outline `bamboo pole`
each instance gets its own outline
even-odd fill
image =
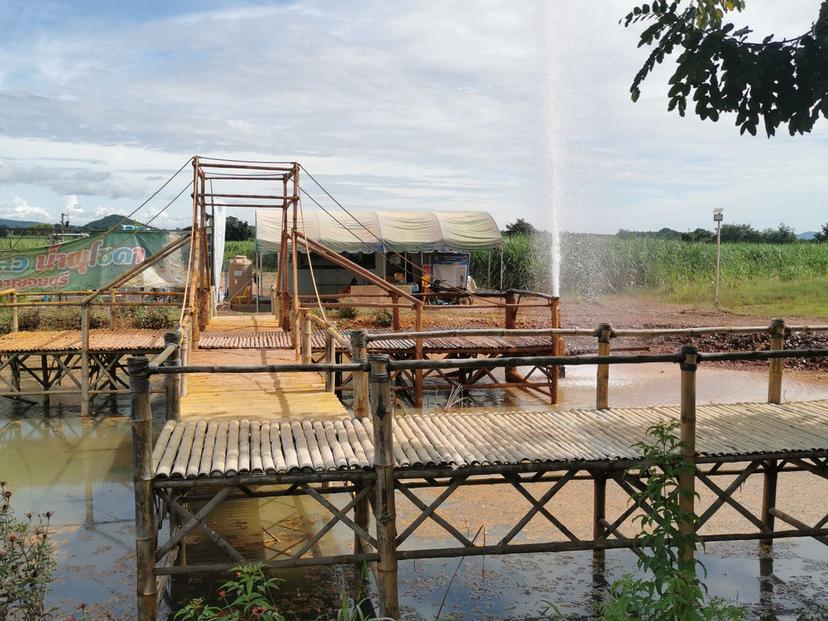
[[[597,541],[606,537],[606,530],[603,522],[606,518],[606,490],[607,476],[603,473],[593,473],[593,540]],[[593,555],[594,573],[603,573],[605,557],[604,550],[595,549]]]
[[[505,296],[504,317],[504,326],[506,330],[516,329],[517,305],[517,297],[514,292],[508,291]],[[516,367],[508,366],[505,369],[505,378],[507,382],[521,382],[522,380],[517,372]]]
[[[596,409],[608,409],[609,364],[598,364],[597,369],[596,398]],[[601,323],[597,329],[598,343],[598,356],[610,356],[610,340],[612,336],[612,329],[609,323]]]
[[[89,331],[89,305],[85,304],[81,306],[81,409],[81,415],[86,417],[89,413],[90,405],[90,377],[89,354],[89,342],[90,338]]]
[[[170,374],[165,376],[166,416],[166,420],[180,421],[180,404],[181,390],[180,385],[181,375],[177,374]],[[174,345],[177,346],[164,364],[169,367],[177,367],[181,366],[180,352],[181,336],[180,332],[169,332],[164,334],[165,346]]]
[[[774,512],[776,505],[778,470],[778,464],[776,460],[764,462],[763,485],[762,502],[760,520],[770,531],[774,531]],[[772,545],[772,538],[760,539],[760,544],[767,545]]]
[[[423,395],[424,391],[423,380],[423,373],[422,369],[415,369],[415,407],[421,407],[423,402]],[[415,330],[420,333],[423,330],[424,306],[420,304],[415,307]],[[423,338],[418,336],[415,340],[415,360],[421,360],[424,358],[424,343]]]
[[[393,331],[400,331],[401,328],[400,319],[399,296],[393,294],[391,295],[392,307],[392,327]]]
[[[374,468],[377,474],[376,489],[375,516],[379,559],[377,565],[377,582],[381,616],[400,619],[397,576],[395,488],[394,477],[393,429],[393,406],[389,368],[389,356],[370,356],[371,371],[369,376],[374,442]]]
[[[301,331],[301,360],[303,364],[312,364],[312,322],[309,317],[309,311],[302,312]]]
[[[782,399],[783,358],[769,360],[769,367],[768,396],[768,402],[777,404],[781,403]],[[770,346],[771,350],[784,350],[785,328],[785,321],[781,318],[776,318],[771,321],[770,328],[771,339]]]
[[[154,572],[157,537],[157,528],[152,486],[153,475],[152,468],[152,421],[151,417],[148,366],[148,360],[144,357],[131,356],[128,360],[128,366],[131,400],[132,433],[134,456],[134,484],[137,576],[137,621],[155,621],[157,612],[157,587]]]
[[[335,364],[336,360],[336,341],[333,335],[330,331],[326,331],[325,338],[325,362],[328,364]],[[328,370],[325,375],[325,392],[334,392],[335,388],[335,372],[332,370]]]
[[[354,507],[354,523],[368,533],[370,518],[370,502],[369,495],[367,495],[357,502]],[[354,532],[354,554],[360,554],[372,551],[364,546],[362,537],[356,532]],[[360,482],[355,482],[355,495],[359,495],[365,484]]]
[[[180,353],[179,358],[181,366],[187,366],[189,361],[190,330],[188,316],[185,314],[185,320],[179,328],[180,340]],[[186,374],[179,374],[179,393],[182,398],[188,394],[188,378]]]
[[[12,306],[11,313],[11,317],[10,332],[14,333],[19,331],[19,321],[18,310],[17,306]],[[10,301],[13,305],[17,305],[17,293],[13,290],[10,294]]]
[[[352,376],[353,388],[353,412],[356,417],[362,419],[366,418],[369,414],[369,380],[368,373],[364,371],[354,371]],[[368,357],[367,350],[367,334],[365,330],[352,330],[350,334],[352,357],[353,362],[363,363],[367,361]]]
[[[293,201],[291,248],[292,278],[293,283],[292,290],[292,306],[294,314],[298,316],[299,308],[298,263],[298,238],[299,234],[298,229],[298,200]],[[298,166],[294,166],[293,177],[294,195],[299,196],[299,171]],[[297,323],[296,328],[300,328]]]
[[[685,518],[680,520],[678,526],[679,532],[689,539],[695,534],[695,479],[696,457],[696,376],[698,357],[697,349],[693,346],[685,346],[680,349],[684,361],[680,363],[681,371],[681,406],[680,431],[682,464],[688,466],[679,473],[679,506]],[[682,565],[689,571],[695,571],[695,543],[687,540],[680,551]]]
[[[558,397],[558,387],[559,369],[556,365],[550,368],[550,399],[552,404],[557,403]],[[549,299],[550,320],[552,329],[556,329],[560,327],[559,298]],[[554,335],[552,338],[553,345],[551,355],[561,355],[563,344],[560,336]]]
[[[116,291],[114,287],[109,290],[110,299],[109,312],[109,318],[110,330],[115,330],[116,314]]]

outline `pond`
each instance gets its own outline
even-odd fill
[[[57,550],[58,576],[49,599],[65,619],[81,602],[89,605],[89,619],[109,611],[117,618],[130,618],[134,609],[132,457],[127,397],[100,404],[94,417],[80,418],[78,406],[54,400],[47,416],[40,404],[27,406],[6,401],[0,404],[0,476],[14,492],[13,506],[18,513],[53,511],[54,540]],[[570,618],[588,618],[594,606],[605,594],[605,582],[634,569],[634,554],[621,550],[607,552],[605,572],[594,572],[592,552],[519,555],[401,562],[400,590],[405,619],[433,619],[438,612],[463,620],[544,618],[544,611],[553,603]],[[798,611],[817,604],[828,605],[824,586],[828,583],[828,547],[811,540],[778,540],[770,550],[754,542],[712,543],[700,557],[707,569],[709,592],[748,605],[752,617],[764,619],[795,619]],[[291,497],[228,503],[210,521],[219,532],[232,533],[232,543],[261,559],[298,544],[312,525],[327,522],[330,514],[312,501]],[[292,619],[314,619],[334,608],[341,591],[370,594],[371,585],[358,566],[282,571],[281,603]],[[503,486],[463,488],[441,508],[441,513],[480,540],[501,537],[529,505]],[[678,403],[678,369],[673,365],[649,365],[612,368],[609,404],[619,406]],[[766,375],[763,371],[704,368],[698,375],[698,402],[762,400],[766,397]],[[570,367],[560,385],[561,408],[589,407],[594,399],[594,367]],[[591,504],[580,499],[591,490],[576,483],[562,491],[551,506],[571,528],[585,527],[590,521]],[[796,507],[796,515],[812,515],[814,522],[828,511],[828,482],[811,477],[792,480],[791,493],[808,484],[806,501]],[[519,393],[496,391],[472,394],[471,407],[549,409],[542,401]],[[784,399],[828,398],[828,380],[819,374],[789,375],[785,378]],[[178,602],[214,591],[217,581],[203,578],[173,582],[173,598]],[[349,553],[353,541],[350,531],[338,524],[320,550],[336,554]],[[417,530],[413,544],[428,542],[430,547],[449,544],[444,531],[431,522]],[[526,542],[539,539],[545,524],[536,517],[521,536]],[[760,495],[761,483],[756,476],[740,492],[747,503]],[[192,560],[212,558],[213,550],[196,543],[187,550]],[[155,428],[161,429],[162,403],[154,402]],[[611,492],[608,504],[623,509],[625,498]],[[428,394],[428,407],[437,407],[446,395]],[[408,520],[415,509],[405,501],[397,509]],[[780,484],[780,499],[785,502],[786,484]],[[719,519],[739,519],[732,512]],[[421,492],[427,503],[429,497],[430,490]]]

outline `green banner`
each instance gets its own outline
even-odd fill
[[[0,251],[0,289],[13,288],[19,291],[41,291],[48,292],[99,289],[116,278],[144,262],[164,247],[185,233],[160,231],[136,231],[132,232],[111,232],[33,249]],[[188,245],[182,250],[174,253],[137,276],[135,282],[129,281],[131,286],[162,287],[183,285],[186,274],[186,257]]]

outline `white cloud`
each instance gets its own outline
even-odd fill
[[[634,226],[690,228],[707,223],[700,213],[725,204],[733,217],[765,227],[783,218],[800,229],[812,228],[821,217],[813,208],[828,192],[828,179],[821,171],[827,131],[796,139],[740,138],[727,117],[716,125],[666,112],[664,67],[646,84],[639,104],[630,103],[627,87],[647,51],[635,48],[635,35],[616,22],[630,7],[629,0],[587,4],[538,1],[532,4],[490,0],[439,3],[406,0],[392,3],[298,1],[270,6],[234,4],[230,7],[141,20],[84,19],[60,30],[31,21],[26,30],[0,42],[0,192],[40,191],[54,200],[55,210],[65,196],[75,195],[88,213],[128,213],[194,152],[242,158],[299,160],[348,205],[356,207],[489,209],[502,224],[521,216],[545,227],[553,197],[561,203],[564,229],[607,231]],[[750,4],[739,20],[786,35],[805,29],[815,8],[812,0]],[[176,224],[185,224],[188,214],[186,197],[163,214]],[[172,188],[136,216],[146,220],[181,188]]]
[[[8,197],[4,200],[0,200],[0,217],[9,219],[32,220],[44,220],[48,223],[52,216],[43,208],[31,205],[24,197],[13,195]]]
[[[80,203],[77,195],[70,195],[66,197],[64,204],[64,212],[67,213],[70,218],[81,215],[85,212],[84,208],[80,206]]]

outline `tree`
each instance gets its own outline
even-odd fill
[[[796,235],[794,229],[782,223],[775,229],[768,228],[764,230],[762,235],[765,242],[770,243],[778,244],[793,243],[797,241]]]
[[[514,223],[507,224],[504,233],[506,236],[519,235],[526,235],[530,236],[538,234],[539,232],[533,225],[522,218],[518,218]]]
[[[699,242],[712,242],[715,238],[715,234],[705,229],[698,228],[694,231],[681,234],[682,241]]]
[[[814,239],[820,242],[828,242],[828,223],[824,223],[822,227],[821,231],[816,233]]]
[[[828,0],[822,0],[816,20],[808,31],[791,39],[775,40],[773,33],[758,41],[748,40],[752,32],[748,26],[737,30],[732,23],[723,23],[726,12],[744,10],[746,0],[655,0],[635,6],[622,20],[625,28],[635,24],[647,25],[639,36],[639,47],[651,45],[652,51],[634,78],[630,90],[633,102],[639,98],[641,85],[655,67],[679,49],[674,74],[669,78],[668,109],[685,115],[689,96],[694,103],[694,113],[703,120],[718,121],[722,112],[736,113],[736,127],[755,135],[761,120],[768,138],[773,136],[780,124],[786,124],[791,135],[809,133],[820,116],[828,117]]]
[[[245,241],[253,238],[255,234],[254,227],[252,227],[245,221],[243,221],[233,216],[227,216],[225,224],[225,239],[228,241]]]
[[[723,224],[721,228],[721,238],[722,242],[759,242],[763,241],[763,237],[762,233],[749,224]]]

